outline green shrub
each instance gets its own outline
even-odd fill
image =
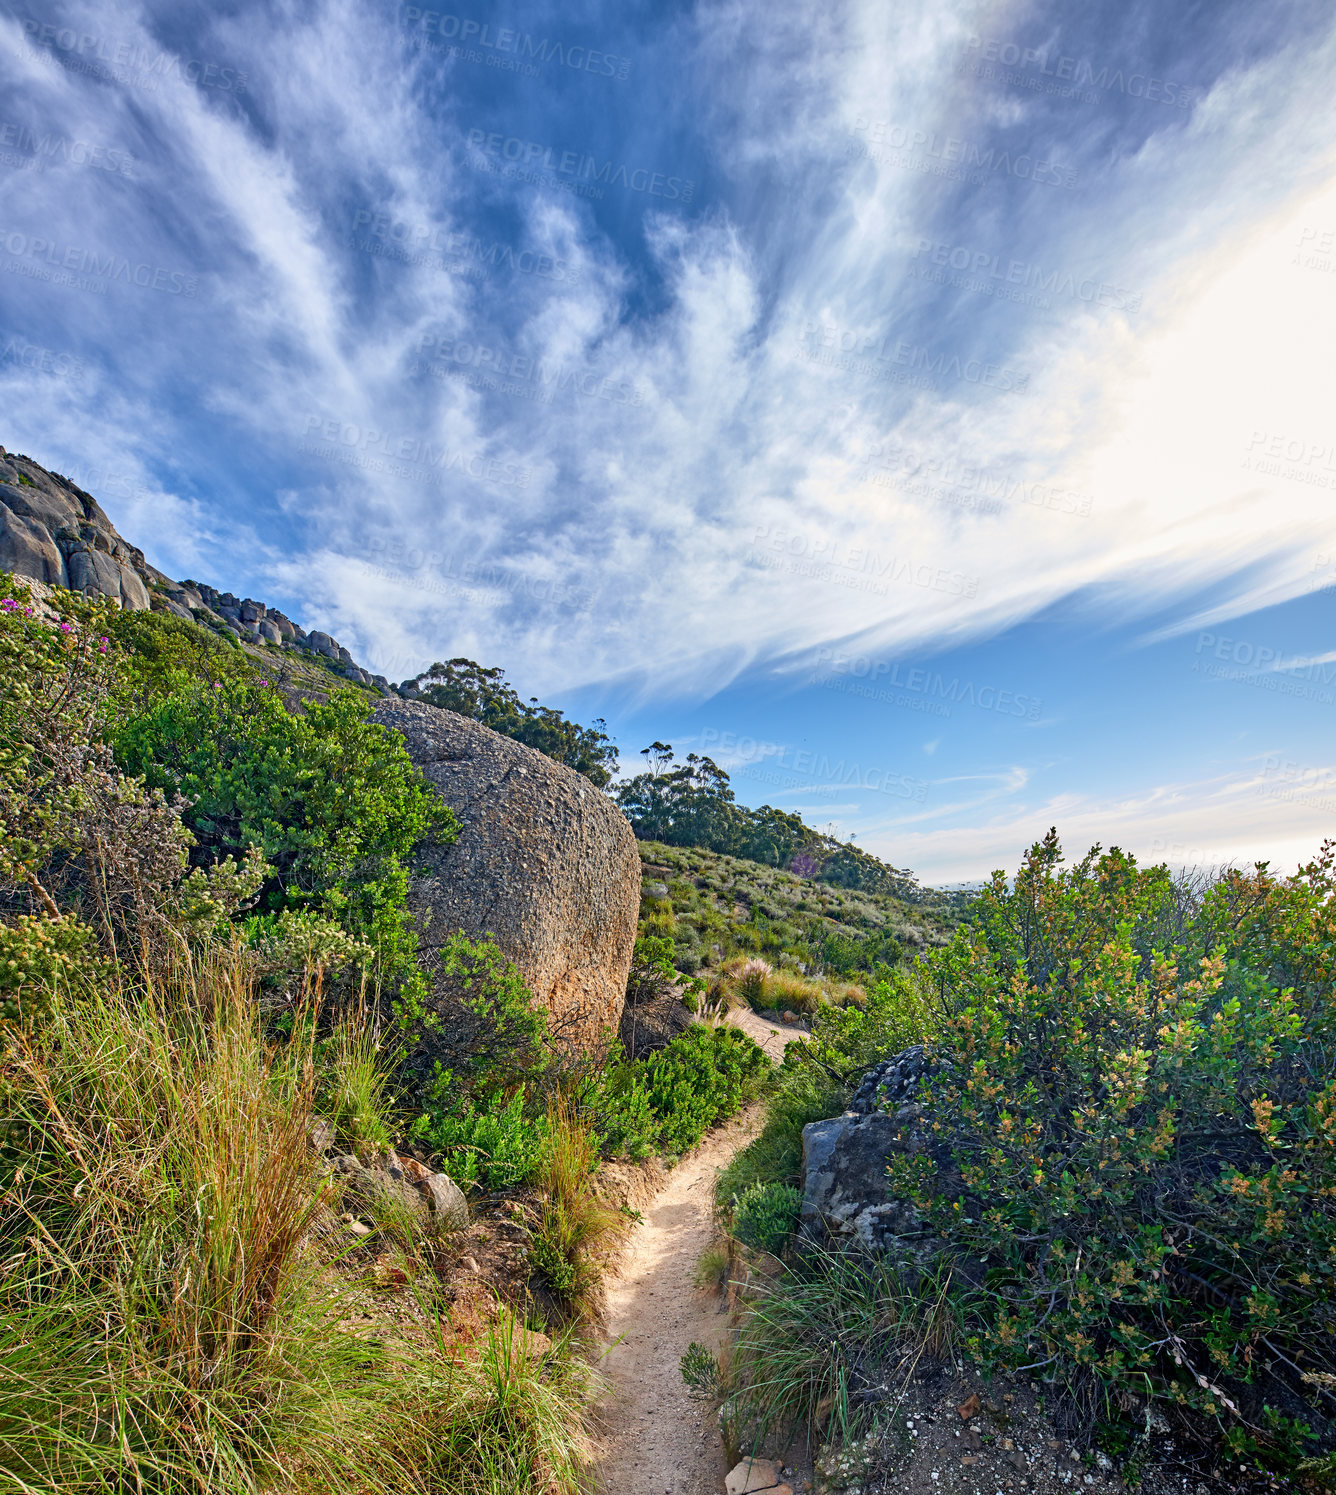
[[[45,1013],[57,991],[76,985],[86,966],[93,930],[67,915],[43,915],[18,915],[13,923],[0,923],[0,1024],[30,1025]]]
[[[464,1096],[485,1090],[508,1096],[520,1082],[533,1081],[546,1070],[551,1059],[552,1042],[546,1014],[525,985],[517,966],[506,958],[491,936],[476,940],[460,933],[450,935],[423,963],[430,980],[429,989],[414,1009],[402,1008],[398,1042],[403,1055],[401,1071],[430,1109],[450,1102],[450,1095]]]
[[[650,932],[650,921],[642,921],[641,930],[635,941],[626,992],[626,1002],[635,1005],[662,997],[676,985],[677,977],[674,961],[674,943],[669,931],[662,933]]]
[[[96,935],[104,955],[133,950],[152,966],[167,960],[185,939],[202,937],[252,897],[266,873],[262,861],[244,848],[241,867],[228,859],[186,876],[189,835],[179,821],[181,807],[117,769],[101,736],[115,716],[121,655],[103,628],[111,626],[109,605],[57,591],[39,614],[25,586],[0,577],[0,620],[0,911],[17,916],[4,939],[8,949],[0,999],[30,1012],[45,1000],[51,981],[71,975],[74,950]]]
[[[199,684],[211,687],[214,680],[250,681],[262,673],[247,654],[236,646],[235,636],[226,631],[226,640],[194,623],[165,612],[115,610],[108,613],[104,628],[119,655],[117,702],[122,717],[137,714],[155,700]]]
[[[646,1084],[645,1061],[614,1065],[587,1081],[580,1092],[581,1104],[591,1117],[604,1155],[613,1158],[626,1157],[634,1161],[642,1161],[654,1155],[661,1145],[661,1122],[651,1103]]]
[[[410,1131],[414,1139],[426,1143],[441,1159],[443,1168],[458,1183],[478,1182],[493,1190],[514,1188],[530,1182],[541,1167],[546,1139],[546,1123],[543,1115],[526,1111],[524,1086],[520,1086],[506,1102],[490,1096],[464,1098],[449,1105],[449,1075],[442,1087],[442,1102],[428,1115],[419,1117]]]
[[[956,1251],[989,1262],[987,1306],[973,1348],[986,1361],[1041,1367],[1105,1397],[1152,1394],[1228,1429],[1239,1447],[1280,1443],[1263,1412],[1267,1405],[1313,1422],[1326,1452],[1336,1446],[1335,1398],[1323,1389],[1336,1361],[1336,1008],[1332,1001],[1336,908],[1332,847],[1293,878],[1231,873],[1193,906],[1163,867],[1142,869],[1116,848],[1063,870],[1055,833],[1028,853],[1013,885],[998,872],[980,898],[976,927],[928,960],[929,975],[950,1006],[935,1052],[954,1066],[933,1084],[930,1114],[961,1169],[962,1192],[934,1191],[926,1157],[898,1155],[891,1166],[895,1189],[915,1200]]]
[[[752,1184],[733,1200],[731,1231],[743,1245],[777,1256],[796,1226],[803,1197],[797,1188],[782,1182],[757,1183]]]
[[[645,1061],[645,1089],[650,1106],[659,1121],[663,1145],[672,1152],[684,1152],[695,1145],[710,1125],[736,1110],[756,1092],[770,1062],[752,1038],[733,1027],[696,1024],[673,1040],[661,1051]]]
[[[734,1112],[757,1092],[770,1064],[763,1050],[737,1028],[697,1023],[647,1059],[612,1066],[583,1084],[579,1103],[590,1114],[604,1155],[642,1160],[657,1152],[683,1153],[696,1144],[709,1126]]]
[[[234,678],[208,683],[193,681],[149,706],[116,735],[117,760],[128,773],[142,775],[149,787],[183,795],[190,802],[182,817],[197,839],[191,859],[203,866],[258,846],[270,868],[259,896],[261,911],[275,916],[283,909],[309,909],[331,919],[376,950],[375,975],[407,986],[410,996],[420,991],[411,923],[405,907],[409,855],[428,836],[449,842],[459,831],[454,816],[410,762],[400,737],[368,721],[369,701],[355,690],[336,690],[327,703],[307,702],[301,715],[290,713],[278,691]]]

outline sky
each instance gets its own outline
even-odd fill
[[[1325,0],[961,4],[930,0],[515,4],[175,3],[0,6],[0,443],[78,481],[161,570],[258,598],[338,637],[364,666],[398,680],[459,654],[504,668],[520,694],[609,725],[629,769],[655,738],[727,767],[740,802],[792,809],[932,884],[969,881],[1008,867],[1052,824],[1074,855],[1097,842],[1182,866],[1262,859],[1289,871],[1336,831],[1336,89],[1336,14]]]

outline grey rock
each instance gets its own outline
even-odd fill
[[[657,902],[668,900],[669,892],[666,884],[662,882],[648,883],[644,888],[644,897]]]
[[[441,1173],[431,1173],[417,1186],[420,1193],[424,1193],[437,1224],[441,1229],[458,1230],[465,1229],[469,1222],[468,1206],[463,1193],[448,1175]]]
[[[284,636],[276,626],[266,618],[258,623],[258,634],[267,641],[274,644],[281,644]]]
[[[120,574],[120,597],[123,607],[137,611],[146,611],[150,609],[151,602],[150,595],[143,581],[131,564],[125,560],[117,561]]]
[[[306,641],[307,647],[324,657],[338,660],[340,647],[334,639],[328,634],[318,630],[313,630],[307,636]]]
[[[119,565],[108,554],[98,550],[83,549],[72,552],[67,562],[70,590],[119,598],[121,591],[121,573]]]
[[[887,1165],[896,1154],[928,1152],[933,1158],[937,1187],[953,1197],[960,1192],[960,1182],[947,1147],[924,1125],[921,1086],[935,1071],[919,1045],[895,1055],[867,1073],[845,1114],[803,1127],[803,1185],[802,1223],[805,1234],[850,1238],[869,1250],[893,1252],[921,1264],[941,1249],[911,1202],[889,1196]]]
[[[346,1201],[372,1214],[402,1212],[417,1220],[424,1227],[437,1231],[464,1229],[468,1223],[468,1207],[463,1194],[447,1174],[431,1172],[413,1159],[401,1159],[392,1149],[380,1154],[369,1163],[364,1163],[353,1154],[335,1155],[329,1161],[330,1171],[340,1185]]]
[[[892,1119],[880,1113],[861,1117],[847,1115],[807,1124],[802,1132],[804,1188],[801,1219],[810,1232],[818,1227],[838,1235],[862,1235],[870,1222],[864,1221],[864,1231],[859,1230],[859,1221],[868,1211],[881,1209],[887,1202],[887,1164],[896,1150],[897,1127]]]
[[[68,580],[65,565],[60,551],[46,528],[37,520],[14,511],[0,501],[0,570],[55,586],[67,586]],[[10,493],[11,488],[0,489],[0,499]]]
[[[847,1108],[852,1114],[866,1115],[876,1110],[897,1111],[916,1102],[921,1082],[936,1072],[936,1068],[930,1064],[921,1045],[916,1045],[880,1063],[866,1073]]]
[[[579,774],[535,751],[452,712],[390,696],[378,703],[372,719],[403,734],[409,755],[460,820],[461,832],[454,845],[427,847],[419,859],[408,897],[423,947],[431,948],[459,930],[475,938],[490,932],[547,1011],[557,1035],[580,1048],[594,1049],[606,1029],[617,1029],[625,997],[639,907],[640,859],[628,822],[612,802]]]

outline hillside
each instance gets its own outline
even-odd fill
[[[642,934],[672,936],[677,967],[688,974],[719,966],[734,954],[758,954],[775,963],[849,978],[872,972],[878,963],[893,967],[927,949],[945,944],[960,917],[948,898],[932,905],[910,904],[887,894],[839,889],[787,871],[732,856],[648,841],[639,843],[642,865]]]

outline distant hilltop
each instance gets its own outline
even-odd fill
[[[347,649],[324,631],[306,631],[279,610],[193,580],[175,581],[149,564],[140,549],[124,541],[94,498],[62,475],[49,471],[30,458],[0,449],[0,570],[52,586],[115,599],[127,610],[161,610],[235,634],[239,640],[309,651],[351,681],[389,691],[392,687],[386,677],[372,674],[358,666]]]

